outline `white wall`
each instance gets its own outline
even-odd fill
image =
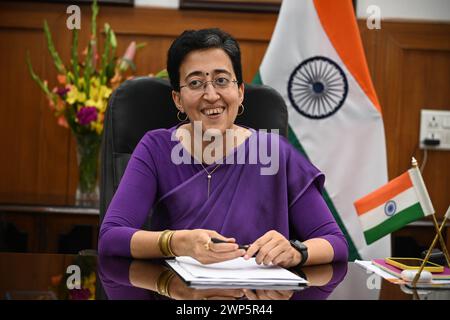
[[[376,5],[380,7],[382,19],[399,19],[420,20],[443,21],[450,22],[450,0],[357,0],[357,18],[365,18],[369,15],[366,11],[369,5]],[[135,6],[147,6],[171,8],[179,8],[179,0],[135,0]],[[300,1],[313,1],[311,0],[297,0]]]
[[[156,7],[175,8],[179,8],[179,0],[135,0],[135,6],[138,7],[142,7],[149,6]]]
[[[366,11],[369,5],[376,5],[380,7],[382,19],[397,19],[420,20],[443,21],[450,22],[450,0],[357,0],[357,18],[366,18],[368,15]]]

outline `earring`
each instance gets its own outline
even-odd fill
[[[239,108],[238,107],[238,112],[237,115],[239,116],[243,114],[244,113],[244,109],[245,109],[243,104],[242,103],[239,107],[242,107],[242,111],[239,112]]]
[[[177,119],[181,122],[183,122],[187,120],[188,118],[187,113],[185,119],[181,119],[180,117],[180,113],[183,113],[180,111],[178,111],[177,115]]]

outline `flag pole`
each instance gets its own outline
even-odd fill
[[[433,215],[433,222],[435,223],[436,233],[431,245],[428,250],[426,255],[421,265],[412,282],[412,286],[414,286],[415,287],[420,277],[420,275],[429,259],[432,251],[435,246],[438,239],[440,240],[441,244],[443,243],[441,231],[445,225],[448,211],[447,212],[444,218],[443,222],[441,226],[436,228],[438,225],[435,217],[435,213],[433,209],[432,217]],[[412,168],[418,171],[421,177],[421,173],[418,168],[418,164],[417,160],[413,157],[411,162]],[[445,245],[443,250],[447,251],[446,250]],[[447,255],[446,258],[447,260]]]
[[[447,265],[450,269],[450,257],[444,240],[440,231],[439,233],[439,225],[436,219],[435,215],[433,215],[433,221],[436,231],[437,232],[438,232],[440,244],[446,260],[447,264]],[[445,225],[445,219],[442,223],[442,225]],[[449,206],[449,210],[450,212],[450,208]]]
[[[428,251],[421,265],[419,270],[415,276],[412,282],[412,286],[414,286],[415,287],[417,282],[420,277],[420,275],[429,259],[432,250],[436,244],[437,240],[438,240],[439,236],[437,233],[432,243],[428,250]],[[438,232],[441,232],[445,225],[447,219],[450,214],[450,207],[449,207],[441,225],[439,229],[438,228]]]
[[[449,254],[447,250],[445,241],[443,238],[442,233],[440,230],[439,225],[437,221],[435,213],[433,212],[432,216],[433,220],[433,222],[437,235],[438,235],[440,244],[446,260],[448,268],[449,266],[450,268],[450,258]],[[413,157],[412,158],[412,167],[417,170],[418,170],[418,164],[417,160]],[[445,221],[443,221],[443,224],[445,224]],[[420,175],[422,174],[419,170]]]

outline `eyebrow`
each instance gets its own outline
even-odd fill
[[[192,71],[194,72],[190,72],[185,78],[185,80],[189,78],[189,77],[196,76],[203,76],[204,74],[204,72],[200,71]],[[232,75],[228,70],[224,69],[217,69],[213,70],[212,74],[218,74],[223,73],[227,74],[231,76]]]

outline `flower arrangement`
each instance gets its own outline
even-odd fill
[[[97,261],[95,256],[83,256],[77,255],[72,264],[79,266],[81,272],[81,276],[78,283],[72,283],[78,288],[69,289],[68,286],[67,281],[70,274],[66,273],[62,273],[51,277],[49,290],[54,293],[57,299],[66,300],[94,300],[96,296],[96,275]]]
[[[89,43],[83,53],[84,58],[79,61],[78,50],[78,29],[72,29],[72,40],[70,66],[64,65],[54,45],[48,24],[44,20],[44,31],[48,48],[58,73],[56,86],[50,91],[47,80],[43,81],[34,71],[28,53],[27,60],[30,75],[43,91],[49,102],[49,106],[56,116],[58,124],[71,130],[75,137],[77,144],[79,172],[79,180],[77,192],[77,200],[88,201],[98,199],[97,175],[98,167],[98,157],[103,129],[104,117],[110,95],[124,80],[133,77],[126,74],[128,70],[136,71],[133,60],[137,50],[145,45],[131,42],[121,58],[116,57],[117,42],[114,32],[107,22],[104,26],[105,41],[104,41],[103,53],[98,52],[97,27],[96,21],[99,10],[96,0],[94,0],[92,6],[91,31]]]

